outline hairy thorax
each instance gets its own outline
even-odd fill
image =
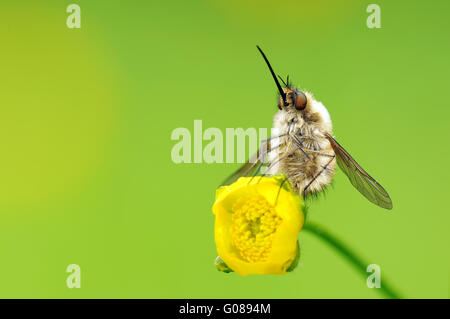
[[[331,134],[331,122],[327,123],[322,115],[319,111],[315,112],[311,111],[312,107],[305,113],[293,111],[279,111],[274,118],[274,126],[279,137],[277,141],[271,147],[270,157],[271,167],[269,174],[285,174],[289,179],[294,189],[300,193],[306,188],[305,194],[315,193],[322,190],[331,183],[335,169],[334,152],[325,134]]]

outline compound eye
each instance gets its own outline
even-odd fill
[[[295,108],[298,110],[302,110],[306,107],[307,103],[307,99],[306,95],[302,92],[301,91],[297,91],[296,94]]]

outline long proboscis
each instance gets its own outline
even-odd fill
[[[269,69],[276,84],[281,96],[282,96],[285,106],[287,105],[286,96],[286,95],[281,86],[267,58],[261,48],[257,45],[257,48],[263,57]]]

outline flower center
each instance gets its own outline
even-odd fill
[[[259,195],[250,195],[240,199],[232,206],[232,225],[230,229],[232,242],[233,246],[238,250],[242,258],[249,262],[254,262],[263,261],[267,259],[272,246],[273,236],[282,220],[277,214],[273,206],[269,204],[263,196]]]

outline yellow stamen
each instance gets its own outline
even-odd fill
[[[277,214],[273,206],[261,195],[251,195],[242,198],[235,203],[232,208],[233,213],[232,218],[232,224],[230,231],[233,245],[239,252],[242,258],[249,262],[253,262],[264,261],[268,258],[272,245],[273,236],[282,220]]]

